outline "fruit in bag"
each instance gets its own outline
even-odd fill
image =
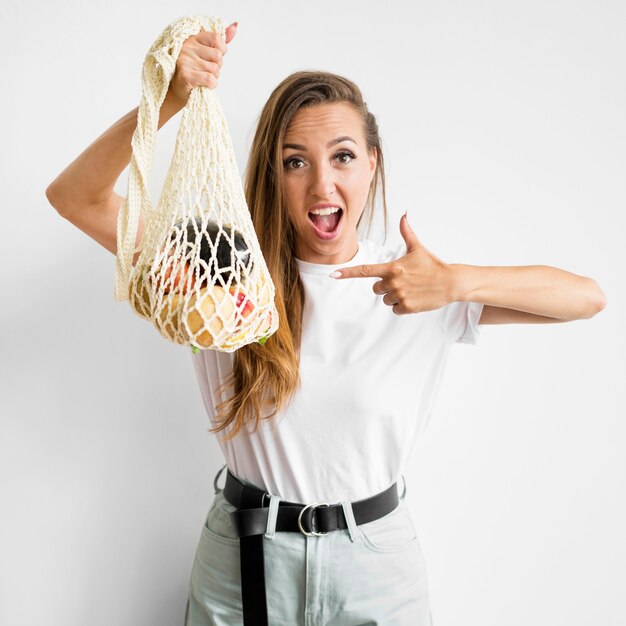
[[[196,254],[203,264],[200,274],[203,275],[208,269],[208,280],[202,280],[201,287],[206,287],[208,282],[219,284],[218,273],[225,285],[235,273],[234,280],[238,283],[244,271],[249,275],[252,271],[254,263],[251,259],[251,251],[242,234],[229,225],[220,225],[212,220],[208,220],[204,232],[202,227],[203,217],[189,217],[177,221],[169,241],[179,241],[183,244],[185,256],[190,263]],[[200,235],[199,251],[195,253],[198,235]]]
[[[148,285],[146,282],[145,270],[140,272],[136,282],[135,288],[133,290],[133,281],[130,282],[129,291],[129,298],[131,307],[142,317],[149,320],[151,317],[150,297]]]
[[[151,202],[147,184],[153,161],[159,122],[152,112],[158,109],[175,69],[173,63],[162,63],[194,33],[208,31],[222,34],[225,30],[220,18],[198,15],[182,17],[168,25],[152,45],[145,59],[142,75],[142,96],[137,116],[137,126],[133,135],[127,194],[118,214],[115,283],[115,300],[129,299],[134,312],[152,322],[163,336],[179,343],[186,341],[195,352],[204,347],[231,351],[259,338],[261,344],[279,323],[274,301],[274,287],[251,218],[232,146],[228,125],[220,104],[213,91],[202,88],[192,89],[183,112],[173,155],[158,202]],[[145,221],[138,262],[134,262],[139,222],[143,214]],[[260,283],[270,293],[264,294],[259,287]]]
[[[172,251],[164,262],[164,268],[163,279],[157,277],[157,290],[163,283],[163,291],[167,294],[173,291],[182,291],[183,294],[193,289],[195,282],[195,277],[188,262],[174,258]],[[182,284],[180,289],[177,288],[181,282]]]
[[[188,337],[181,318],[183,311],[183,297],[179,294],[174,294],[164,297],[164,303],[160,311],[159,317],[160,321],[160,327],[163,333],[173,342],[184,344],[188,343]],[[182,331],[183,337],[179,336]]]
[[[214,337],[224,333],[224,320],[228,321],[233,317],[235,310],[233,299],[220,285],[214,285],[210,287],[200,289],[198,294],[194,293],[190,298],[187,310],[186,322],[197,344],[203,347],[207,348],[214,344]],[[196,338],[195,334],[202,330]]]

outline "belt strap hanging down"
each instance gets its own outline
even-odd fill
[[[240,558],[242,593],[242,606],[245,626],[268,626],[263,540],[268,527],[268,518],[270,510],[266,504],[266,498],[271,499],[270,494],[259,488],[244,484],[228,470],[224,490],[224,498],[238,509],[230,514],[240,539]],[[300,532],[305,535],[322,535],[334,530],[349,528],[341,504],[318,503],[307,504],[280,501],[276,517],[276,531]],[[393,483],[390,487],[374,496],[351,503],[357,525],[373,521],[393,511],[399,505],[397,483]]]

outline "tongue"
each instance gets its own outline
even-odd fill
[[[327,232],[331,232],[335,230],[338,224],[340,215],[340,211],[338,211],[329,215],[318,215],[309,213],[309,217],[314,223],[317,228],[322,231]]]

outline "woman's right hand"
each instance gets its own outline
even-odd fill
[[[203,31],[189,37],[184,42],[177,60],[174,73],[169,86],[167,95],[178,102],[184,108],[192,89],[197,86],[205,86],[212,90],[216,88],[223,61],[223,56],[227,51],[227,44],[235,37],[237,21],[225,28],[225,38],[213,32]]]

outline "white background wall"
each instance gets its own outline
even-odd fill
[[[407,475],[407,495],[428,565],[435,626],[622,626],[626,621],[625,461],[624,219],[626,6],[616,0],[498,2],[494,0],[401,3],[343,2],[82,2],[6,2],[0,10],[0,30],[3,42],[1,114],[3,209],[0,213],[3,303],[0,309],[0,623],[10,626],[169,626],[182,623],[189,575],[202,522],[213,496],[212,479],[223,461],[204,411],[187,350],[166,341],[124,303],[113,301],[114,256],[56,214],[45,198],[45,188],[67,164],[112,123],[139,103],[141,66],[148,48],[166,25],[182,14],[205,13],[241,23],[225,60],[217,92],[228,119],[241,172],[245,166],[258,113],[273,88],[292,70],[321,69],[346,75],[361,87],[382,131],[391,211],[389,246],[400,244],[399,219],[404,210],[423,244],[447,262],[481,265],[551,265],[596,279],[608,298],[608,307],[593,319],[561,324],[482,326],[478,345],[453,347],[434,418],[417,447]],[[180,114],[160,130],[152,188],[156,198],[172,152]],[[126,194],[126,171],[115,190]],[[380,220],[372,238],[383,238]]]

